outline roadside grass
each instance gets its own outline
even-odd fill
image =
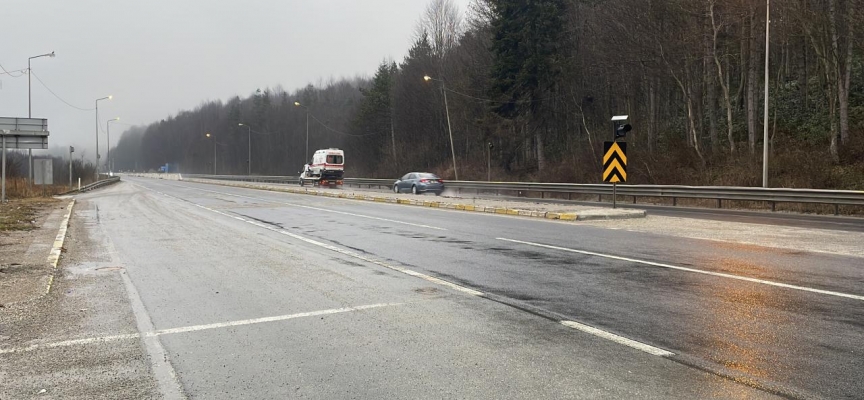
[[[31,230],[37,228],[36,220],[42,211],[60,202],[61,201],[53,198],[28,198],[26,199],[15,199],[5,203],[0,203],[0,232],[21,231]]]

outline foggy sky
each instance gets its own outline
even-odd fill
[[[113,100],[99,102],[100,153],[105,154],[105,120],[120,116],[120,123],[111,123],[112,144],[129,125],[150,123],[195,107],[208,100],[226,100],[236,95],[246,97],[257,89],[282,85],[286,91],[343,77],[370,76],[385,57],[401,61],[414,39],[414,30],[427,0],[123,0],[102,1],[80,0],[4,0],[2,8],[3,25],[0,33],[0,65],[17,76],[26,67],[28,57],[55,51],[57,57],[32,59],[32,110],[34,118],[48,118],[51,152],[65,152],[66,146],[75,145],[77,159],[83,150],[88,158],[95,158],[96,122],[95,111],[80,111],[61,102],[36,80],[40,78],[51,90],[74,106],[91,110],[97,98],[113,95]],[[0,74],[0,116],[27,117],[27,78]],[[463,14],[471,0],[456,0]]]

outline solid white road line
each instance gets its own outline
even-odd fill
[[[234,194],[216,191],[197,188],[191,188],[194,190],[235,197],[268,202],[271,203],[295,206],[297,207],[319,211],[339,214],[387,222],[417,227],[445,231],[448,229],[428,225],[412,223],[408,222],[353,213],[322,208],[281,201]]]
[[[497,238],[498,240],[538,247],[593,256],[623,261],[658,267],[701,274],[744,281],[760,284],[815,293],[858,300],[864,301],[864,296],[819,289],[754,278],[724,273],[708,271],[636,259],[588,251],[574,249],[537,243],[505,238]]]
[[[435,277],[398,266],[388,264],[361,254],[344,249],[295,234],[284,229],[277,228],[258,221],[231,214],[217,210],[171,195],[152,189],[142,186],[138,186],[147,190],[151,190],[164,196],[171,198],[190,204],[194,206],[226,217],[231,218],[302,241],[306,243],[332,251],[409,275],[468,294],[475,296],[483,296],[482,292],[466,287]]]
[[[158,337],[144,335],[143,343],[149,357],[152,372],[160,393],[164,399],[186,399],[175,370],[167,354]],[[154,328],[152,321],[134,285],[125,271],[120,274],[127,290],[127,293],[139,333],[153,332]],[[112,257],[116,259],[116,253],[112,246],[110,250]]]
[[[386,264],[359,254],[307,238],[252,220],[248,220],[239,216],[233,215],[216,210],[170,195],[142,186],[138,187],[153,191],[167,197],[188,203],[200,208],[272,231],[277,232],[319,247],[368,262],[434,283],[474,296],[483,297],[485,293],[405,268]],[[565,320],[558,320],[561,324],[601,338],[609,340],[653,355],[665,357],[674,355],[674,353],[596,328],[573,321]]]
[[[359,311],[377,308],[402,305],[402,303],[381,303],[375,304],[299,313],[218,323],[198,325],[150,331],[139,334],[124,334],[68,340],[50,343],[38,344],[17,348],[0,349],[0,355],[4,354],[30,352],[35,350],[84,345],[142,338],[154,338],[158,336],[240,326],[281,321],[307,317],[326,315]]]
[[[359,306],[300,313],[285,315],[242,320],[220,323],[209,324],[159,330],[149,334],[155,336],[199,331],[213,329],[239,326],[256,324],[270,322],[282,321],[299,318],[349,312],[384,307],[401,305],[401,303],[382,303]]]
[[[565,326],[576,329],[589,334],[608,340],[648,353],[656,356],[667,357],[675,355],[672,352],[656,347],[624,337],[593,327],[573,321],[563,320],[559,322]]]

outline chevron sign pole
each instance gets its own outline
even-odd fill
[[[609,183],[613,183],[613,208],[616,208],[617,190],[616,184],[619,182],[626,182],[627,178],[627,169],[626,142],[610,142],[608,141],[604,143],[603,170],[603,181]]]

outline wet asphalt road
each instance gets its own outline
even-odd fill
[[[190,397],[258,398],[300,394],[314,398],[353,397],[561,398],[566,397],[755,397],[777,394],[789,397],[857,398],[864,392],[864,328],[864,259],[619,231],[565,223],[286,194],[210,185],[123,177],[127,182],[83,198],[99,206],[102,225],[124,263],[156,330],[368,304],[402,304],[285,325],[264,324],[164,336],[161,340],[183,389]],[[344,249],[371,260],[426,274],[490,294],[482,299],[307,243],[304,239]],[[555,319],[571,320],[674,353],[663,358],[554,323]]]

